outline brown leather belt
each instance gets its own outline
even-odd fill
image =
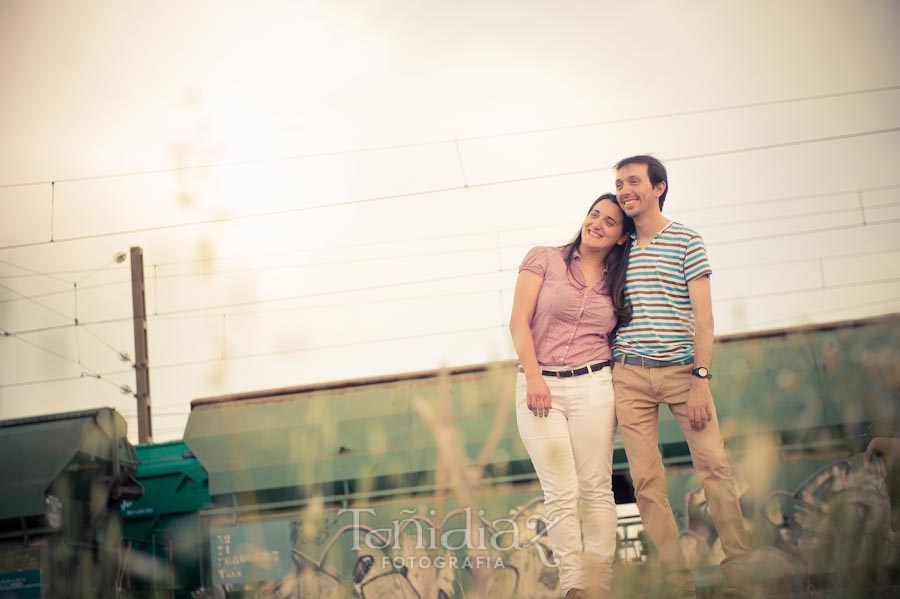
[[[570,370],[562,370],[558,371],[550,370],[541,370],[541,374],[545,376],[551,376],[561,378],[568,378],[583,375],[589,372],[596,372],[610,366],[610,361],[602,361],[579,368]],[[521,365],[518,368],[519,372],[525,372]]]

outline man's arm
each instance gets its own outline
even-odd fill
[[[688,290],[695,322],[694,343],[694,368],[704,366],[711,369],[712,352],[714,333],[714,324],[711,295],[710,277],[705,275],[688,282]],[[702,430],[713,417],[713,400],[709,387],[709,381],[692,375],[691,380],[691,386],[687,403],[689,419],[694,430]]]

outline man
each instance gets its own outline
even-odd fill
[[[615,342],[613,376],[617,417],[635,488],[637,503],[646,533],[656,547],[663,567],[664,593],[674,597],[694,597],[694,582],[680,547],[679,532],[667,496],[665,473],[658,447],[658,406],[666,403],[686,436],[696,474],[700,478],[726,557],[722,565],[727,588],[734,586],[739,564],[745,561],[750,551],[739,502],[724,447],[709,386],[713,339],[713,321],[710,284],[711,271],[702,239],[696,232],[661,215],[668,188],[666,168],[657,158],[642,155],[625,158],[615,165],[617,199],[623,211],[635,221],[624,292],[633,309],[632,320],[619,328]]]

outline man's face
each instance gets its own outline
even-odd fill
[[[625,214],[634,219],[638,219],[643,216],[660,212],[659,203],[659,198],[665,190],[665,183],[660,181],[655,188],[651,185],[648,173],[648,165],[639,163],[632,163],[624,166],[616,172],[615,184],[618,201]]]

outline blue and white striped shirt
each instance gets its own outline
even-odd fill
[[[693,356],[693,315],[688,290],[688,282],[712,274],[706,250],[700,234],[673,220],[644,249],[636,246],[636,234],[632,233],[632,243],[626,277],[625,298],[632,304],[633,314],[631,323],[619,328],[614,348],[614,355],[642,356],[665,361],[680,361]]]

